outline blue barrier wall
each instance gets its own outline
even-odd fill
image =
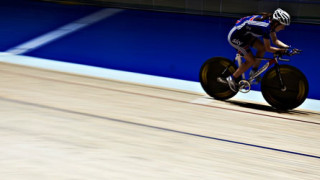
[[[194,81],[198,81],[198,75],[200,67],[205,60],[214,56],[224,56],[233,60],[236,51],[229,45],[226,38],[229,30],[233,26],[235,19],[227,18],[155,12],[128,10],[124,11],[65,37],[27,53],[26,55],[57,60],[127,71],[175,78]],[[10,12],[12,16],[5,16],[6,12],[0,11],[4,15],[0,17],[6,22],[6,29],[13,31],[16,35],[11,37],[8,31],[0,30],[0,35],[3,40],[0,44],[0,50],[4,51],[25,41],[52,30],[83,16],[87,15],[99,9],[91,7],[78,6],[53,5],[49,3],[41,3],[42,8],[46,7],[51,10],[54,6],[55,12],[37,10],[37,17],[23,17],[24,21],[15,21],[18,14]],[[320,39],[320,25],[292,24],[289,28],[278,34],[279,39],[303,50],[303,54],[292,57],[290,64],[297,67],[306,74],[310,84],[309,98],[320,99],[320,86],[318,82],[318,69],[320,63],[317,59],[317,53],[320,49],[316,46]],[[34,13],[25,5],[22,9],[27,9],[29,15]],[[19,30],[18,26],[24,27],[23,31]],[[253,87],[258,90],[259,86]],[[6,9],[10,9],[9,4]]]

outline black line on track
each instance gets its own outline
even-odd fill
[[[32,106],[40,108],[48,109],[62,112],[81,115],[105,120],[116,122],[133,125],[137,126],[150,128],[169,132],[198,137],[208,139],[240,145],[252,147],[263,149],[280,152],[290,154],[296,155],[313,158],[320,159],[320,156],[302,153],[275,148],[247,143],[236,141],[208,136],[182,131],[166,128],[149,125],[145,124],[132,122],[119,119],[111,118],[103,116],[81,112],[65,109],[39,104],[12,99],[1,97],[0,98],[1,100],[14,103]]]

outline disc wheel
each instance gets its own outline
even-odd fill
[[[301,105],[305,100],[308,94],[309,88],[308,82],[304,74],[298,69],[292,66],[288,65],[279,65],[280,73],[284,84],[286,88],[285,90],[281,90],[280,80],[276,72],[276,68],[274,67],[267,71],[263,78],[261,82],[261,89],[263,96],[268,103],[273,107],[277,109],[284,110],[288,110],[293,109]]]
[[[199,77],[202,87],[208,95],[218,100],[225,100],[230,98],[236,95],[237,93],[232,91],[227,84],[221,83],[217,81],[218,76],[219,77],[227,77],[233,73],[237,68],[235,64],[233,63],[228,59],[221,57],[213,57],[215,58],[208,59],[202,66],[200,70]]]

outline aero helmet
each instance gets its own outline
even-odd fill
[[[277,20],[278,21],[282,24],[287,26],[290,25],[290,15],[285,11],[279,8],[273,13],[273,20]]]

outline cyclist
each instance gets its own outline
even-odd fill
[[[276,33],[286,28],[284,27],[290,25],[290,15],[285,11],[279,8],[273,12],[275,13],[262,13],[261,15],[257,15],[249,16],[239,19],[229,33],[228,38],[229,43],[243,56],[246,61],[230,76],[224,79],[220,80],[221,81],[227,82],[229,86],[232,91],[237,92],[238,90],[238,86],[235,80],[252,66],[252,72],[249,74],[253,74],[257,70],[260,64],[260,60],[256,60],[254,56],[251,51],[250,47],[257,49],[256,57],[263,57],[266,51],[273,53],[279,52],[290,55],[293,50],[289,48],[289,46],[278,39]],[[277,47],[271,46],[270,38],[273,42]],[[263,42],[257,38],[259,37],[263,37]],[[260,78],[256,78],[256,82],[262,79]]]

